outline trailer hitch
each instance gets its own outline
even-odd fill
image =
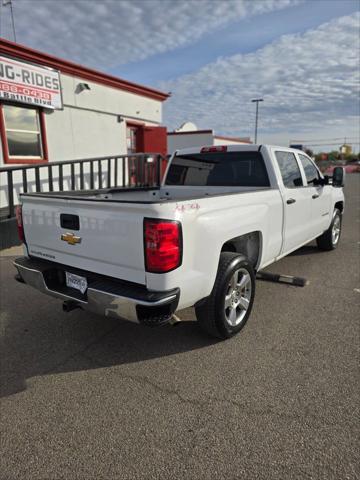
[[[69,312],[78,308],[81,309],[81,307],[77,302],[70,300],[65,300],[63,303],[63,311],[68,313]]]

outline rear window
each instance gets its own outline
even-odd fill
[[[166,185],[208,186],[232,186],[255,187],[267,187],[270,185],[267,172],[262,155],[258,152],[213,152],[209,153],[192,154],[179,156],[174,157],[167,175]]]

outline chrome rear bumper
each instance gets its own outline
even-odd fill
[[[73,268],[55,264],[51,262],[24,257],[20,257],[14,261],[14,265],[25,283],[48,295],[71,303],[74,308],[78,307],[85,310],[102,315],[124,319],[134,322],[155,325],[167,323],[176,309],[179,298],[179,288],[166,292],[149,292],[144,287],[99,276],[95,281],[89,283],[86,293],[82,295],[73,289],[60,284],[58,288],[49,282],[47,277],[50,271],[62,272],[75,270]],[[86,276],[86,272],[79,273]],[[90,276],[95,277],[89,271]]]

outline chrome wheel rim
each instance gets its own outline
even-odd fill
[[[341,227],[341,223],[340,216],[338,215],[336,215],[333,222],[332,231],[332,241],[333,245],[336,245],[338,243],[340,235]]]
[[[244,268],[240,268],[234,272],[231,278],[225,295],[224,310],[226,320],[230,326],[234,327],[240,324],[246,315],[249,308],[252,290],[252,281],[249,272]]]

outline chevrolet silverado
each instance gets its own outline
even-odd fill
[[[331,250],[336,248],[340,238],[344,199],[343,191],[344,173],[342,168],[335,169],[332,178],[324,177],[312,160],[303,152],[295,149],[265,145],[231,145],[184,149],[176,152],[171,157],[163,180],[157,188],[137,189],[112,188],[97,190],[22,194],[17,214],[19,232],[24,244],[24,256],[14,262],[22,281],[47,294],[62,300],[65,311],[80,308],[107,316],[114,316],[149,325],[159,325],[173,321],[176,311],[194,306],[198,322],[205,331],[218,338],[226,339],[240,331],[249,317],[254,301],[256,272],[314,239],[320,249]]]

